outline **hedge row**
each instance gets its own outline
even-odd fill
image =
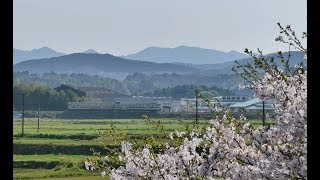
[[[108,150],[101,147],[102,146],[82,145],[76,146],[56,145],[52,145],[44,144],[46,145],[32,144],[13,144],[13,154],[27,155],[40,154],[58,154],[79,155],[92,155],[92,151],[90,151],[90,149],[94,149],[95,151],[103,153],[107,153],[109,151]],[[120,148],[120,146],[108,146],[108,148]]]
[[[81,110],[76,111],[67,110],[60,114],[59,114],[58,118],[79,119],[103,119],[107,118],[118,119],[123,119],[142,118],[144,114],[152,118],[176,118],[178,117],[188,119],[194,119],[195,117],[195,112],[188,112],[190,113],[182,112],[163,112],[157,113],[153,112],[121,112],[99,111],[95,110],[79,111]],[[258,114],[257,112],[247,112],[243,113],[247,118],[248,119],[257,119],[261,118]],[[206,113],[200,112],[201,117],[202,117],[206,119],[211,119],[213,116],[213,114],[209,112]],[[232,112],[232,114],[235,118],[239,118],[241,114],[242,113],[236,112]],[[272,116],[274,116],[274,113],[267,112]],[[259,112],[260,115],[263,112]]]
[[[129,112],[117,111],[97,110],[67,110],[65,111],[59,115],[59,118],[72,119],[104,119],[108,118],[117,119],[124,119],[141,118],[144,116],[142,115],[147,115],[151,117],[157,117],[157,113],[153,112]]]
[[[45,169],[52,169],[59,165],[60,163],[60,161],[13,161],[13,168],[19,168],[36,169],[40,169],[38,168]]]
[[[58,118],[63,119],[103,119],[107,118],[118,119],[123,119],[142,118],[143,114],[153,118],[174,118],[178,117],[191,119],[195,118],[195,112],[157,112],[159,113],[153,112],[123,112],[119,111],[117,112],[102,110],[66,110],[64,111],[40,111],[40,115],[39,113],[40,118],[50,118],[54,119]],[[243,114],[249,119],[260,119],[259,115],[255,112],[247,112]],[[38,116],[38,112],[36,111],[25,111],[25,117],[30,118],[37,118]],[[212,113],[204,113],[200,112],[199,114],[203,117],[207,119],[213,118],[212,117]],[[241,113],[233,112],[231,113],[237,118],[239,117]],[[271,115],[273,114],[275,113],[271,113]],[[259,113],[262,114],[262,112]]]
[[[183,112],[170,112],[172,113],[166,112],[167,113],[161,112],[163,113],[159,113],[154,116],[150,116],[153,118],[176,118],[178,117],[188,119],[195,119],[196,115],[196,113],[194,112],[187,112],[189,113]],[[237,119],[239,118],[241,114],[246,115],[244,116],[248,119],[261,119],[257,112],[247,112],[243,113],[237,112],[232,112],[232,115]],[[207,112],[199,112],[200,116],[206,119],[212,119],[213,115],[213,113]],[[270,113],[272,112],[267,111],[271,117],[275,117],[275,113]],[[259,112],[260,116],[262,113],[263,112]]]
[[[90,140],[98,138],[98,135],[94,135],[78,134],[67,135],[49,134],[43,134],[39,133],[41,134],[24,134],[24,136],[21,135],[23,134],[15,134],[14,137],[21,138],[19,137],[28,138],[38,138],[55,139],[71,139],[86,140]]]
[[[29,111],[25,111],[24,114],[26,118],[38,118],[38,116],[41,118],[48,118],[52,119],[59,118],[63,112],[64,111],[39,111],[39,113],[38,115],[38,111],[33,111],[27,110]],[[17,111],[18,113],[22,113],[21,111]]]

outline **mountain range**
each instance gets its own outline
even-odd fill
[[[93,74],[104,75],[104,73],[123,73],[128,74],[137,72],[146,73],[178,73],[195,72],[199,71],[198,69],[181,65],[166,63],[158,63],[125,59],[108,54],[96,54],[74,53],[76,54],[65,55],[57,57],[47,58],[43,59],[29,60],[18,63],[14,65],[14,71],[28,71],[34,73],[56,72],[59,73],[80,73]]]
[[[99,54],[88,51],[89,52],[78,53],[48,58],[28,60],[15,64],[13,67],[14,72],[17,76],[17,81],[25,81],[28,79],[32,82],[36,81],[33,77],[39,76],[37,82],[53,84],[65,83],[66,77],[78,79],[70,81],[80,86],[84,84],[84,79],[90,79],[90,85],[101,86],[106,86],[98,79],[107,78],[109,83],[116,82],[120,83],[111,87],[117,90],[137,92],[146,91],[170,87],[180,85],[190,84],[214,86],[229,89],[234,89],[238,88],[238,84],[243,80],[231,70],[236,64],[234,61],[230,61],[222,63],[212,64],[197,64],[176,62],[174,63],[157,63],[145,61],[125,59],[108,54]],[[290,51],[290,67],[302,61],[305,62],[303,66],[307,66],[307,61],[303,60],[303,54],[298,51]],[[274,58],[275,63],[282,68],[284,68],[279,58],[277,53],[272,53],[265,56]],[[236,60],[241,64],[252,63],[252,57]],[[21,74],[29,74],[27,79],[21,77]],[[51,78],[60,75],[65,78],[56,77],[53,82]],[[289,53],[284,51],[283,56],[288,57]],[[47,80],[43,79],[43,74],[47,74]],[[90,76],[92,75],[99,75],[97,76]],[[88,78],[83,79],[84,76]],[[32,74],[37,73],[38,75]]]
[[[236,59],[239,63],[244,64],[248,62],[252,62],[252,58],[232,50],[228,53],[212,50],[182,46],[175,48],[148,48],[133,55],[118,57],[108,54],[100,54],[96,51],[91,49],[83,52],[65,55],[46,47],[29,51],[23,51],[14,49],[14,61],[25,59],[24,61],[14,64],[13,69],[15,71],[28,71],[31,73],[44,73],[48,72],[65,73],[79,73],[104,76],[120,80],[124,80],[129,75],[134,73],[157,74],[169,73],[188,74],[192,74],[195,76],[213,77],[220,74],[232,74],[231,68],[237,64],[232,59]],[[166,57],[172,61],[172,63],[160,63],[145,61],[143,61],[144,57],[139,60],[127,59],[140,56],[141,58],[147,51],[151,57],[151,52],[154,52],[154,57]],[[205,64],[199,64],[199,61],[195,61],[198,52],[199,57],[208,57],[214,54],[217,60],[215,63]],[[291,51],[290,65],[292,66],[300,62],[303,58],[302,53],[297,51]],[[277,64],[282,68],[283,68],[277,53],[272,53],[264,56],[274,57]],[[190,55],[189,61],[194,58],[195,62],[184,62],[175,57],[180,57],[185,56],[186,59],[188,54]],[[284,57],[288,57],[288,52],[283,52]],[[186,56],[176,52],[185,52]],[[160,58],[154,61],[166,61]],[[173,52],[170,57],[166,56],[170,55],[169,51]],[[32,57],[33,59],[25,60]],[[45,56],[47,58],[41,58]],[[305,61],[305,66],[307,66]]]
[[[227,63],[223,63],[212,65],[213,64],[196,65],[192,67],[196,68],[201,69],[200,73],[198,74],[209,76],[214,76],[220,74],[234,74],[234,73],[231,69],[237,64],[234,62],[225,62]],[[291,68],[301,62],[306,69],[307,66],[307,61],[303,59],[304,55],[299,51],[290,51],[289,65]],[[275,63],[280,69],[284,69],[284,66],[280,59],[278,55],[278,53],[272,53],[264,55],[264,57],[269,58],[273,58]],[[239,63],[243,65],[248,63],[252,65],[253,65],[253,60],[250,56],[250,58],[246,58],[238,60],[236,61]],[[284,58],[288,58],[289,54],[289,52],[283,52],[283,56]]]
[[[244,58],[249,56],[235,51],[224,52],[210,49],[198,48],[199,47],[179,46],[175,48],[170,48],[150,47],[143,50],[139,52],[125,56],[119,56],[122,58],[136,60],[146,61],[160,63],[168,63],[197,64],[214,64],[233,61],[235,60]],[[42,47],[42,48],[26,51],[17,49],[13,49],[13,64],[27,60],[48,58],[61,56],[67,54],[59,52],[47,47]],[[91,49],[78,53],[93,54],[101,54],[96,51],[92,49]]]
[[[43,47],[38,49],[26,50],[27,51],[16,49],[14,47],[13,52],[13,64],[15,64],[26,60],[35,59],[41,59],[46,58],[57,57],[65,54],[63,53],[61,53],[47,47]]]
[[[64,53],[58,52],[50,48],[46,47],[43,47],[41,48],[29,50],[21,50],[13,48],[13,64],[24,61],[34,59],[41,59],[54,57],[58,57],[63,55],[67,55]],[[92,49],[89,49],[80,53],[91,54],[99,54],[98,52]]]
[[[179,46],[175,48],[170,48],[150,47],[143,50],[134,54],[124,56],[120,56],[123,58],[137,60],[147,61],[159,63],[177,63],[175,62],[181,63],[204,64],[215,64],[233,61],[245,58],[250,56],[235,51],[224,52],[211,49],[207,49],[195,47],[183,46]]]

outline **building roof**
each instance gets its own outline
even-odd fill
[[[96,94],[103,94],[107,96],[128,96],[124,94],[123,94],[107,88],[101,87],[77,87],[69,85],[63,84],[62,83],[60,87],[64,87],[63,86],[80,91],[85,93]]]
[[[99,87],[76,87],[76,89],[80,90],[87,93],[98,93],[113,94],[122,94],[120,93],[107,88]]]
[[[114,98],[113,100],[114,102],[127,103],[155,103],[154,99],[152,98],[139,98],[135,97],[137,98],[127,97],[122,97],[118,98]]]
[[[234,108],[240,108],[253,109],[257,108],[255,109],[262,109],[262,102],[263,102],[262,100],[258,98],[256,98],[243,102],[235,103],[235,104],[228,106]],[[265,109],[274,109],[274,105],[271,100],[266,100],[265,103]],[[250,108],[251,107],[253,108]]]
[[[251,106],[247,108],[244,109],[249,110],[264,110],[262,109],[264,108],[255,106]],[[274,107],[266,107],[263,109],[268,110],[274,110]]]
[[[263,101],[258,98],[255,98],[244,102],[240,102],[229,106],[230,107],[243,108],[247,108],[245,107],[251,106],[260,102],[261,102]]]

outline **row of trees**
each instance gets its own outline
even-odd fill
[[[183,75],[174,73],[170,74],[166,73],[162,74],[150,74],[136,73],[129,75],[122,81],[106,77],[102,77],[97,75],[79,74],[70,74],[64,73],[60,74],[55,72],[40,74],[30,73],[27,71],[22,72],[13,72],[13,79],[14,83],[28,82],[29,83],[38,83],[47,85],[51,87],[56,87],[62,84],[67,84],[75,86],[100,87],[103,87],[111,89],[127,94],[134,94],[148,91],[151,92],[157,90],[162,94],[161,89],[167,88],[171,88],[177,86],[190,85],[194,84],[198,86],[205,85],[209,87],[213,86],[225,89],[237,89],[237,83],[242,80],[235,75],[220,75],[211,75],[191,74],[187,74]]]
[[[37,110],[39,105],[40,105],[41,110],[54,111],[65,110],[67,107],[67,103],[71,101],[79,102],[88,100],[84,97],[80,97],[76,94],[70,91],[63,91],[59,92],[52,88],[48,86],[34,83],[17,83],[13,85],[13,102],[14,110],[22,110],[24,104],[24,110]],[[23,101],[23,95],[24,96],[24,103]]]
[[[49,73],[40,74],[30,73],[27,71],[23,71],[25,72],[14,72],[13,75],[13,79],[14,83],[19,83],[23,82],[34,83],[44,84],[51,87],[56,87],[61,85],[59,84],[67,84],[75,86],[99,87],[103,87],[108,88],[127,94],[131,93],[130,92],[126,85],[118,80],[105,77],[103,77],[96,75],[81,74],[77,74],[71,73],[73,74],[61,73],[61,74],[53,72]]]
[[[234,95],[233,91],[230,90],[217,87],[210,87],[203,85],[198,86],[194,85],[180,85],[172,87],[164,88],[163,88],[159,90],[150,91],[135,93],[135,95],[151,96],[160,97],[164,97],[183,98],[195,98],[195,89],[199,89],[200,92],[203,97],[209,99],[216,96],[223,95]]]

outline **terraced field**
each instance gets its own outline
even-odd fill
[[[25,119],[24,136],[21,136],[21,119],[13,119],[14,134],[13,149],[14,179],[62,179],[103,179],[98,171],[86,171],[84,167],[84,162],[86,158],[92,156],[91,148],[103,153],[108,151],[99,144],[104,141],[98,134],[98,132],[102,133],[110,129],[110,123],[115,124],[117,128],[138,139],[139,142],[143,143],[142,136],[156,136],[160,134],[156,130],[152,129],[152,125],[148,124],[142,119],[109,119],[103,120],[83,119],[79,120],[71,119],[40,119],[40,126],[39,133],[37,133],[37,119]],[[156,119],[155,121],[160,120],[164,127],[168,131],[183,130],[185,126],[176,119]],[[260,121],[255,120],[251,122],[256,126],[262,125]],[[192,124],[194,120],[184,120],[187,124]],[[116,145],[107,144],[114,148],[120,147]],[[200,124],[205,123],[204,120],[200,120]],[[158,138],[160,140],[166,140]]]
[[[21,119],[14,119],[13,122],[14,139],[13,143],[14,163],[14,179],[40,179],[55,178],[64,179],[68,178],[83,179],[102,179],[99,172],[84,170],[84,160],[92,155],[91,148],[101,152],[107,152],[99,145],[102,140],[96,132],[102,133],[110,128],[111,123],[116,124],[116,127],[124,131],[132,134],[138,137],[142,135],[157,135],[156,131],[150,130],[151,126],[146,124],[142,119],[95,120],[87,119],[82,120],[66,119],[40,119],[40,126],[39,133],[37,133],[37,119],[25,119],[24,136],[21,135],[22,127]],[[164,119],[160,121],[164,123],[166,129],[171,130],[180,129],[184,127],[178,124],[176,119]]]

